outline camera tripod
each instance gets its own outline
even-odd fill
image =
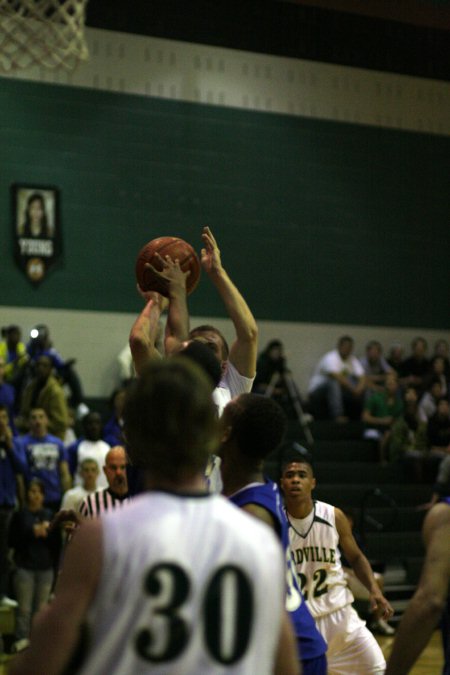
[[[275,371],[272,376],[269,384],[264,394],[267,397],[272,397],[275,389],[279,381],[284,382],[290,402],[302,429],[307,442],[311,447],[314,443],[314,439],[309,424],[311,423],[312,419],[310,415],[304,412],[301,402],[300,394],[290,372],[286,370]]]

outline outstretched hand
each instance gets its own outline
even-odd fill
[[[211,274],[219,271],[222,267],[220,251],[217,243],[209,227],[203,227],[202,237],[204,248],[201,249],[201,263],[206,273]]]

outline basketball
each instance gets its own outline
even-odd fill
[[[159,278],[151,269],[145,267],[145,263],[150,263],[156,270],[161,271],[163,267],[161,262],[155,254],[159,254],[163,260],[167,255],[173,260],[178,259],[180,267],[184,272],[191,271],[186,280],[186,290],[188,295],[193,292],[199,281],[201,268],[199,259],[195,251],[191,245],[182,239],[176,237],[167,236],[157,238],[152,240],[142,247],[137,257],[135,270],[138,283],[142,290],[147,291],[155,291],[167,297],[168,293],[167,285],[164,279]]]

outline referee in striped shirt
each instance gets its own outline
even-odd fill
[[[105,465],[103,469],[107,479],[108,487],[97,491],[88,495],[79,507],[79,511],[82,516],[89,518],[94,518],[101,515],[106,511],[119,507],[126,503],[130,500],[126,470],[127,459],[124,448],[120,446],[115,446],[108,451],[105,460]]]

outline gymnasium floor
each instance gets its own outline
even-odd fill
[[[443,662],[440,633],[436,631],[433,635],[431,640],[427,647],[414,667],[410,672],[410,675],[438,675],[442,672]],[[386,657],[389,655],[393,642],[393,638],[389,637],[376,637]],[[0,657],[0,675],[6,675],[6,670],[5,663],[3,659],[5,657]]]

